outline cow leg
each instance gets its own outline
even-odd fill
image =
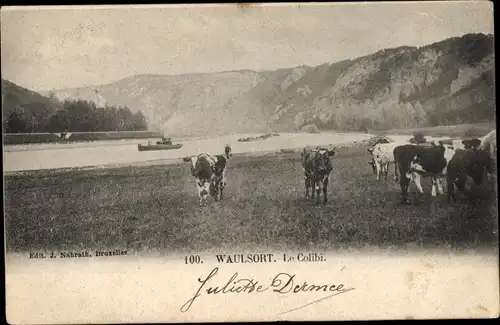
[[[454,190],[455,186],[452,177],[447,175],[446,180],[447,178],[447,196],[448,202],[454,201],[455,199],[455,192]]]
[[[226,170],[224,167],[224,170],[222,172],[222,184],[224,188],[227,185],[226,180]]]
[[[436,196],[437,188],[437,178],[435,177],[431,177],[432,185],[431,192],[431,196],[435,197]]]
[[[453,182],[452,182],[462,193],[467,194],[466,191],[466,187],[467,177],[465,173],[461,173],[458,177],[457,176]],[[454,191],[453,195],[453,199],[455,199],[456,195]]]
[[[378,183],[380,181],[381,167],[380,163],[377,161],[375,162],[376,168],[376,177]]]
[[[323,204],[326,205],[327,203],[327,199],[328,183],[328,179],[329,181],[328,177],[325,177],[324,181],[323,179]]]
[[[376,174],[376,169],[374,159],[372,158],[373,159],[369,162],[368,162],[372,167],[373,173]]]
[[[197,182],[199,198],[199,205],[202,206],[206,205],[207,201],[208,194],[209,194],[206,188],[206,182],[200,183],[201,182]]]
[[[219,201],[222,201],[223,197],[223,190],[225,186],[225,183],[223,182],[222,181],[219,185]]]
[[[424,193],[421,183],[421,177],[418,173],[414,172],[411,175],[414,182],[417,188],[421,195],[422,194]]]
[[[395,161],[394,165],[395,173],[394,177],[394,181],[397,187],[398,182],[399,184],[400,182],[399,171],[398,169],[399,167],[397,163]]]
[[[208,194],[206,194],[202,193],[201,196],[200,202],[200,206],[205,206],[207,204],[208,198],[207,199]],[[202,190],[202,192],[204,191],[206,190]]]
[[[226,175],[226,170],[224,169],[223,177],[223,181],[221,185],[220,192],[220,200],[222,200],[223,196],[223,192],[226,186],[227,186]]]
[[[455,181],[455,183],[458,189],[461,191],[465,193],[466,189],[467,176],[465,174],[461,174]]]
[[[314,177],[311,177],[311,198],[314,202],[314,197],[316,193],[316,186],[317,188],[316,181],[314,179]]]
[[[440,195],[444,194],[443,185],[443,180],[441,178],[437,178],[437,194]]]
[[[386,163],[385,165],[384,163],[384,179],[386,183],[388,179],[389,166],[390,165]]]
[[[199,200],[199,206],[203,206],[203,196],[202,194],[203,188],[197,181],[197,185]]]
[[[311,181],[310,179],[306,174],[305,179],[305,188],[306,200],[309,200],[309,189],[311,186]]]
[[[410,178],[406,175],[402,174],[400,178],[401,198],[402,202],[405,204],[409,204],[408,190],[410,181]]]
[[[315,187],[314,189],[316,193],[316,204],[319,204],[320,202],[321,186],[321,180],[316,180],[315,183]]]
[[[440,195],[444,193],[444,190],[443,190],[441,178],[437,177],[432,177],[432,190],[431,195],[433,196]]]
[[[212,176],[212,179],[209,184],[209,195],[213,197],[216,202],[219,200],[219,194],[220,182],[213,178],[215,178],[215,176]]]

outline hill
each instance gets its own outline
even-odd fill
[[[461,37],[455,37],[421,47],[406,46],[382,50],[364,57],[313,67],[305,66],[261,72],[245,70],[214,73],[187,74],[174,76],[166,75],[136,75],[109,84],[91,87],[55,90],[55,94],[59,99],[76,98],[91,100],[105,100],[108,105],[127,106],[133,111],[142,110],[148,120],[150,128],[160,128],[170,134],[185,135],[211,135],[235,132],[260,132],[295,131],[308,124],[316,124],[320,129],[360,131],[430,126],[437,125],[490,121],[495,117],[494,94],[494,58],[493,35],[468,34]]]
[[[143,131],[147,129],[147,120],[139,109],[134,114],[125,106],[109,106],[99,101],[92,101],[80,98],[59,100],[53,93],[49,93],[47,97],[17,85],[7,80],[2,79],[2,83],[3,133],[59,133],[64,131],[75,132],[97,132],[120,131]],[[36,135],[28,136],[30,142],[39,142],[41,138]],[[27,136],[21,135],[15,139],[23,139]],[[49,139],[56,139],[49,134]],[[29,140],[19,140],[23,143]]]
[[[47,97],[40,94],[17,85],[7,80],[2,79],[2,119],[4,127],[4,130],[7,129],[7,123],[11,114],[16,113],[18,114],[20,120],[22,115],[29,125],[27,129],[31,129],[31,122],[33,119],[41,122],[42,123],[47,123],[50,116],[55,113],[57,109],[61,108],[61,103],[54,97]]]

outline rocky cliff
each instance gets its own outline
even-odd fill
[[[160,128],[171,134],[194,135],[210,135],[235,132],[296,131],[305,125],[314,124],[323,129],[360,131],[370,129],[404,128],[445,124],[491,121],[495,115],[494,88],[494,56],[493,35],[469,34],[420,47],[402,47],[382,50],[374,54],[350,60],[313,67],[305,66],[261,72],[245,70],[203,74],[167,75],[136,75],[105,85],[83,88],[55,90],[55,94],[59,99],[76,98],[104,101],[110,105],[128,106],[132,111],[140,109],[146,116],[151,128]]]

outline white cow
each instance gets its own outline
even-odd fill
[[[479,149],[487,150],[486,151],[490,153],[492,160],[493,158],[493,173],[496,173],[497,148],[496,139],[496,129],[491,130],[487,135],[482,138],[480,138],[481,142]],[[488,172],[488,176],[491,180],[492,175]]]
[[[398,146],[403,145],[408,143],[396,142],[389,143],[380,143],[376,144],[368,150],[371,154],[373,160],[369,163],[372,165],[378,181],[380,181],[380,177],[381,173],[385,173],[384,174],[385,181],[387,181],[388,171],[390,164],[394,163],[394,149]]]

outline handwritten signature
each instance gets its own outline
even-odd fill
[[[219,270],[216,266],[206,278],[197,278],[200,285],[195,294],[181,306],[181,312],[186,312],[190,309],[197,298],[204,294],[210,295],[234,293],[236,294],[243,293],[259,293],[271,290],[278,294],[296,294],[302,292],[316,292],[333,293],[325,297],[308,303],[304,305],[284,312],[279,314],[284,314],[313,304],[331,297],[354,290],[354,288],[344,288],[344,284],[325,284],[319,285],[309,284],[305,281],[301,284],[297,284],[296,275],[292,275],[287,273],[279,273],[274,277],[269,285],[260,284],[257,280],[250,278],[238,278],[238,273],[236,272],[221,286],[209,286],[208,283],[215,277]]]

